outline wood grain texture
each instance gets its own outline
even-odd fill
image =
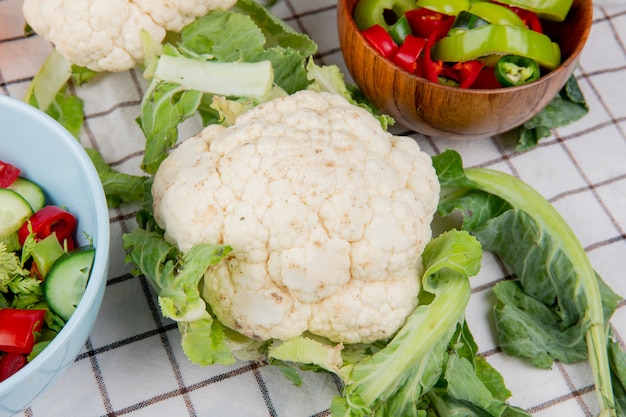
[[[575,0],[565,22],[545,24],[544,31],[561,46],[562,62],[560,66],[533,83],[516,87],[488,90],[476,90],[455,88],[434,83],[406,72],[379,55],[367,43],[352,20],[352,12],[358,0],[338,0],[337,10],[339,43],[349,72],[364,94],[386,113],[395,118],[397,122],[412,130],[434,137],[445,137],[463,139],[484,138],[508,131],[533,117],[558,93],[574,70],[591,28],[593,9],[591,0]]]

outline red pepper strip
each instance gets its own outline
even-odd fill
[[[519,10],[514,10],[522,20],[526,26],[528,28],[536,32],[540,33],[544,33],[540,19],[536,13],[528,10],[517,8]]]
[[[459,72],[459,88],[470,88],[477,78],[481,70],[484,66],[484,64],[476,60],[470,60],[472,61],[459,62],[454,64],[452,68]]]
[[[426,43],[426,39],[421,38],[411,35],[407,35],[404,40],[404,43],[401,45],[393,59],[394,63],[410,73],[414,73],[418,65],[417,61]]]
[[[441,31],[445,34],[448,32],[454,22],[455,17],[430,10],[426,8],[418,8],[405,13],[414,35],[423,38],[429,38],[436,31]]]
[[[422,76],[432,82],[438,82],[439,75],[441,75],[444,70],[443,60],[433,61],[431,57],[431,50],[436,41],[442,38],[446,35],[448,29],[442,26],[440,26],[432,32],[430,37],[428,37],[421,59],[421,62],[423,74]]]
[[[374,25],[360,32],[370,44],[373,47],[385,58],[390,59],[394,56],[398,49],[398,47],[389,33],[380,25]]]
[[[459,72],[455,69],[448,63],[443,63],[443,69],[440,75],[440,77],[448,79],[453,81],[457,83],[458,85],[460,82],[460,76]],[[441,79],[438,80],[441,82]]]
[[[490,67],[483,67],[479,73],[478,76],[472,85],[472,89],[495,89],[502,88],[502,86],[497,79],[495,75],[494,68]]]
[[[11,185],[18,177],[20,173],[20,169],[6,162],[0,161],[0,188],[5,188]]]
[[[55,232],[60,243],[63,245],[64,241],[73,242],[73,236],[77,223],[77,219],[70,213],[64,210],[59,207],[50,205],[44,207],[36,212],[18,231],[18,237],[19,241],[22,245],[32,230],[35,235],[36,240],[42,239]]]
[[[28,354],[31,352],[35,342],[35,334],[41,330],[43,323],[46,310],[26,310],[10,308],[0,309],[0,351],[7,352],[14,352],[24,354]]]
[[[542,24],[538,16],[535,12],[506,4],[495,1],[492,2],[501,6],[509,8],[517,14],[523,22],[527,28],[540,33],[544,33],[543,31]]]
[[[0,382],[4,381],[14,374],[22,368],[27,364],[27,359],[25,355],[13,352],[3,354],[0,360]]]

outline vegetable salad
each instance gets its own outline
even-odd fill
[[[435,82],[462,88],[488,89],[516,86],[536,81],[543,73],[554,69],[561,64],[560,46],[543,33],[542,20],[564,21],[572,1],[539,2],[533,1],[519,3],[513,0],[506,0],[502,2],[459,0],[360,0],[354,8],[354,21],[367,41],[383,56],[408,72]]]
[[[77,248],[76,237],[77,218],[62,207],[46,204],[44,192],[38,184],[20,176],[21,170],[12,164],[0,160],[0,382],[8,378],[23,367],[49,344],[71,316],[84,292],[96,250],[90,245]]]

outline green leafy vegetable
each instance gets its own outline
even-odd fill
[[[311,83],[307,89],[319,92],[328,92],[342,96],[352,104],[363,108],[373,114],[380,122],[382,127],[386,130],[389,126],[394,124],[395,120],[390,116],[383,114],[377,109],[373,103],[366,99],[358,89],[351,88],[352,86],[345,83],[344,77],[339,67],[335,65],[328,65],[322,66],[316,65],[312,58],[308,62],[306,68],[307,72],[307,76]]]
[[[367,415],[378,408],[394,405],[393,409],[401,415],[409,415],[417,399],[430,390],[439,378],[449,340],[464,317],[464,311],[471,294],[468,277],[477,273],[480,267],[481,248],[468,237],[463,239],[452,239],[452,234],[441,235],[428,244],[423,255],[425,271],[422,281],[423,290],[434,295],[434,299],[430,304],[418,306],[391,342],[382,350],[354,365],[344,378],[346,382],[345,401],[347,407],[353,409],[344,415]]]
[[[24,99],[28,103],[44,111],[55,101],[59,92],[64,90],[71,77],[71,64],[55,49],[52,50],[30,84]]]
[[[97,150],[89,148],[85,148],[88,155],[95,166],[104,189],[108,207],[113,208],[119,207],[123,203],[141,201],[144,197],[144,187],[148,177],[130,175],[118,171],[112,168],[104,160],[102,156]]]
[[[615,416],[615,395],[612,386],[612,375],[609,368],[610,358],[608,349],[612,342],[608,338],[608,322],[620,298],[599,277],[576,236],[553,206],[531,187],[513,176],[489,169],[473,168],[463,170],[461,158],[458,153],[449,150],[432,158],[446,196],[440,203],[439,212],[445,216],[458,209],[464,214],[463,228],[476,236],[487,250],[499,255],[517,275],[517,280],[499,283],[493,290],[499,301],[495,307],[496,326],[501,347],[508,354],[529,359],[534,365],[542,368],[549,367],[555,359],[568,363],[576,362],[587,358],[593,371],[599,401],[604,414]],[[476,201],[485,201],[488,197],[500,202],[487,206],[473,218]]]
[[[6,286],[13,276],[14,275],[28,275],[28,272],[24,270],[20,258],[13,252],[9,250],[4,242],[0,241],[0,290],[6,290]]]
[[[178,84],[166,82],[151,84],[142,101],[140,116],[137,120],[146,137],[146,143],[145,152],[141,167],[147,173],[154,174],[162,161],[167,155],[167,150],[175,145],[178,138],[178,125],[195,114],[201,102],[202,92],[191,90],[186,90]]]
[[[56,49],[52,50],[30,84],[23,101],[45,112],[67,129],[73,135],[77,138],[84,122],[83,100],[76,96],[69,93],[68,86],[72,84],[79,86],[91,80],[97,73],[85,68],[70,64]]]
[[[30,308],[43,301],[43,294],[41,286],[41,280],[30,276],[30,271],[24,269],[24,265],[30,256],[27,249],[21,256],[9,249],[4,241],[0,241],[0,308],[10,307],[26,309]],[[24,244],[30,247],[34,244],[34,240],[31,236]]]
[[[278,18],[268,10],[259,9],[257,4],[263,2],[238,1],[230,10],[249,16],[262,31],[268,47],[279,46],[286,48],[291,48],[300,52],[305,56],[311,56],[317,52],[317,45],[307,35],[293,31],[284,21]],[[272,4],[277,2],[271,2]]]
[[[201,365],[218,364],[229,364],[235,362],[231,351],[225,343],[225,334],[222,324],[213,318],[200,294],[199,283],[208,267],[222,261],[231,251],[230,247],[222,245],[197,245],[184,254],[180,253],[178,249],[165,241],[159,233],[137,229],[123,237],[128,260],[146,276],[158,295],[158,300],[162,314],[166,317],[176,321],[182,336],[182,346],[190,361]]]
[[[76,65],[72,65],[71,70],[71,82],[77,86],[81,86],[86,83],[90,81],[98,75],[98,72],[87,68]]]
[[[165,45],[160,54],[155,54],[146,74],[153,78],[142,100],[140,116],[138,122],[146,138],[145,154],[142,163],[142,170],[153,175],[171,147],[178,141],[178,125],[198,113],[204,125],[217,123],[229,125],[242,113],[259,104],[283,95],[306,89],[340,94],[354,104],[367,109],[378,117],[384,128],[394,122],[390,117],[382,115],[368,102],[346,84],[337,66],[319,66],[313,63],[313,56],[318,46],[307,36],[292,29],[257,2],[250,0],[240,0],[230,10],[216,10],[196,20],[184,28],[177,43]],[[209,71],[214,65],[218,68],[226,66],[225,72]],[[268,83],[273,79],[274,88],[268,88]],[[242,76],[234,76],[235,71],[242,71]],[[211,76],[197,76],[205,72]]]
[[[155,65],[154,78],[143,98],[139,123],[146,138],[146,150],[141,168],[149,174],[154,174],[167,152],[178,140],[178,124],[199,113],[206,124],[220,121],[219,111],[212,107],[213,97],[220,94],[245,102],[252,101],[253,105],[275,97],[275,92],[266,88],[271,79],[254,69],[259,66],[267,67],[265,63],[271,63],[271,75],[275,84],[287,94],[306,88],[309,82],[305,68],[306,59],[317,50],[317,45],[306,36],[293,30],[269,13],[266,8],[251,0],[239,0],[234,8],[227,10],[215,10],[184,27],[177,45],[166,45],[163,49],[163,54]],[[206,67],[210,63],[218,63],[251,72],[240,77],[225,77],[215,82],[224,90],[199,86],[201,78],[208,84],[208,78],[195,76],[190,70],[197,74],[197,68]],[[263,87],[267,94],[258,95],[258,90],[251,91],[239,89],[243,81],[256,83]],[[192,84],[180,84],[181,79],[199,80]],[[172,70],[177,73],[177,77],[171,77]]]
[[[67,129],[73,135],[77,138],[84,121],[83,104],[81,99],[68,93],[68,84],[72,78],[72,65],[59,53],[53,49],[29,86],[24,101],[45,112]]]
[[[626,416],[626,352],[622,350],[618,341],[611,341],[609,344],[609,357],[611,372],[611,377],[616,404],[617,416]]]
[[[551,135],[551,129],[562,127],[574,122],[580,119],[588,113],[589,109],[582,92],[579,87],[576,78],[572,75],[556,97],[542,110],[535,116],[517,129],[517,140],[516,151],[522,152],[534,148],[540,140]]]
[[[81,129],[84,121],[83,104],[82,100],[76,96],[67,93],[65,88],[59,92],[52,103],[47,108],[45,112],[54,119],[56,120],[71,133],[74,137],[78,138]]]

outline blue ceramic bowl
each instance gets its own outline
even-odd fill
[[[84,346],[92,329],[102,302],[107,278],[110,239],[109,216],[103,189],[94,166],[78,141],[54,120],[35,108],[15,99],[0,95],[0,159],[13,164],[22,170],[21,175],[36,182],[43,187],[49,202],[65,206],[78,218],[77,238],[80,245],[88,243],[85,233],[91,237],[96,253],[91,275],[84,295],[74,313],[60,333],[34,360],[8,379],[0,383],[0,416],[10,416],[24,409],[40,394],[68,369]]]

